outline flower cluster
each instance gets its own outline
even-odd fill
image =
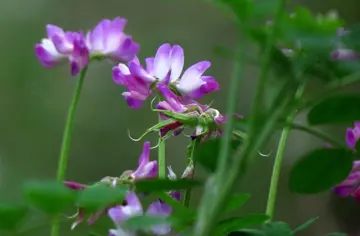
[[[354,161],[353,163],[353,167],[347,178],[341,183],[333,187],[333,191],[337,194],[342,197],[352,197],[356,200],[360,202],[360,161]],[[357,143],[360,138],[360,122],[355,122],[354,124],[355,128],[348,128],[346,131],[346,142],[348,147],[352,149],[354,149]]]
[[[91,60],[95,59],[99,60],[108,59],[116,63],[112,70],[113,81],[127,90],[122,94],[129,107],[133,109],[139,109],[152,95],[160,100],[153,111],[158,112],[165,125],[156,124],[156,131],[160,130],[160,139],[170,134],[178,135],[186,126],[195,129],[191,137],[198,137],[205,138],[222,134],[222,126],[226,121],[226,117],[221,115],[219,111],[206,105],[201,104],[198,100],[202,98],[209,93],[219,90],[219,85],[215,78],[204,74],[211,66],[210,61],[202,61],[195,63],[184,71],[184,49],[178,45],[162,44],[158,49],[154,57],[145,58],[145,66],[142,66],[137,56],[140,48],[138,44],[133,41],[131,36],[127,35],[123,31],[127,21],[119,17],[112,20],[105,19],[96,25],[94,29],[85,34],[81,32],[66,31],[54,25],[47,25],[47,37],[35,46],[35,53],[44,67],[52,67],[69,60],[71,73],[73,76],[86,69]],[[150,142],[144,142],[143,150],[139,158],[138,169],[125,171],[120,177],[106,177],[96,184],[103,184],[110,188],[115,188],[121,185],[129,186],[126,197],[122,204],[107,206],[90,215],[88,221],[91,226],[98,218],[106,214],[112,219],[116,227],[109,232],[109,236],[127,236],[136,235],[136,232],[130,232],[122,227],[123,222],[138,215],[148,215],[160,217],[166,217],[170,215],[172,210],[170,206],[165,203],[160,199],[152,203],[145,212],[134,190],[134,182],[145,179],[158,177],[158,162],[150,160]],[[148,231],[156,235],[166,235],[172,230],[168,224],[154,226]],[[80,191],[92,187],[74,182],[63,182],[67,187]],[[72,228],[83,221],[87,213],[85,208],[79,207],[76,220],[73,224]],[[194,165],[190,163],[180,178],[192,178],[194,173]],[[169,191],[169,196],[180,201],[180,191]],[[169,180],[178,178],[169,166]]]
[[[136,194],[131,190],[129,190],[124,201],[121,205],[109,206],[94,213],[89,216],[88,223],[90,225],[94,224],[99,218],[107,213],[116,225],[116,229],[111,229],[109,233],[110,236],[128,236],[135,235],[135,232],[128,232],[122,228],[122,223],[130,218],[144,214],[142,206]],[[96,184],[106,184],[110,187],[115,188],[119,185],[125,185],[142,179],[155,178],[158,174],[158,166],[157,161],[150,161],[150,142],[145,142],[143,146],[143,150],[139,158],[138,167],[135,171],[125,171],[123,175],[118,178],[116,177],[106,177]],[[166,217],[170,215],[172,211],[171,207],[159,199],[151,204],[148,208],[145,214],[157,217]],[[159,225],[149,230],[156,235],[165,235],[171,231],[170,225]],[[66,181],[63,183],[69,188],[80,191],[90,187],[76,182]],[[73,230],[77,225],[83,221],[86,214],[86,210],[80,207],[76,215],[77,218],[72,225]],[[174,191],[169,193],[169,195],[180,202],[180,192]],[[182,178],[188,178],[191,171],[188,167],[184,172]],[[175,175],[169,166],[169,176],[173,176]]]
[[[71,74],[74,75],[78,74],[80,70],[87,66],[91,58],[109,58],[115,61],[130,61],[135,57],[139,50],[139,45],[133,41],[131,36],[125,34],[123,30],[127,22],[125,19],[118,17],[112,20],[105,19],[98,23],[93,30],[86,33],[86,35],[82,32],[65,31],[59,27],[54,25],[47,25],[47,38],[42,39],[41,43],[35,45],[35,53],[42,64],[46,67],[52,67],[65,60],[69,60],[71,67]]]

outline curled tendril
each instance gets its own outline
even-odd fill
[[[65,214],[63,214],[66,218],[71,219],[75,218],[79,216],[79,212],[77,212],[74,214],[69,216]]]
[[[269,154],[265,154],[259,151],[258,150],[258,154],[263,157],[267,157],[271,156],[272,153],[271,150]]]
[[[150,105],[150,107],[153,112],[154,110],[155,112],[156,108],[153,108],[153,104],[156,99],[156,97],[155,97],[151,100]]]
[[[127,131],[128,133],[128,137],[133,141],[137,142],[142,140],[145,136],[154,131],[156,130],[149,130],[144,133],[138,138],[133,138],[130,133],[130,132],[129,128]]]
[[[149,148],[152,150],[158,148],[159,145],[161,141],[161,139],[159,139],[157,144],[154,146]]]

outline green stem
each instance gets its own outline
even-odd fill
[[[166,168],[165,151],[166,153],[165,139],[162,138],[159,133],[159,138],[158,155],[158,161],[159,175],[159,179],[165,179],[166,177]]]
[[[259,149],[255,149],[264,142],[272,130],[283,109],[288,105],[288,99],[283,100],[283,104],[279,104],[278,109],[271,114],[263,128],[258,131],[257,122],[257,112],[259,112],[262,104],[262,96],[266,84],[268,71],[270,66],[272,49],[275,41],[280,22],[283,16],[286,0],[279,0],[272,30],[267,40],[263,56],[264,60],[262,62],[260,75],[251,116],[250,130],[253,135],[257,134],[258,138],[256,139],[248,137],[243,148],[237,156],[233,158],[233,162],[229,167],[228,162],[229,145],[231,136],[233,117],[231,117],[235,108],[238,94],[236,92],[239,86],[239,79],[238,75],[240,66],[234,68],[234,74],[230,84],[230,92],[229,94],[227,114],[230,119],[227,122],[224,137],[221,144],[221,152],[218,161],[217,169],[213,183],[208,182],[200,205],[197,223],[195,229],[194,236],[206,236],[210,235],[221,210],[222,205],[231,192],[234,184],[239,176],[239,170],[243,174],[250,157]]]
[[[195,140],[192,140],[188,148],[189,148],[188,161],[187,166],[190,167],[192,166],[193,170],[193,172],[191,178],[192,179],[194,178],[195,172],[195,168],[194,153],[197,142],[197,139],[193,139]],[[187,188],[189,189],[186,189],[184,199],[184,206],[189,207],[190,204],[191,194],[192,189],[191,188]]]
[[[79,100],[79,98],[86,73],[88,67],[85,67],[81,72],[80,77],[75,88],[70,106],[68,112],[67,119],[64,131],[61,149],[58,165],[57,175],[57,179],[60,183],[64,180],[66,172],[69,153],[71,141],[71,137],[75,116],[76,111]],[[58,236],[59,234],[60,223],[59,216],[55,216],[53,220],[51,232],[51,236]]]
[[[271,221],[274,215],[274,211],[275,207],[277,192],[280,175],[281,167],[284,155],[285,146],[290,132],[292,127],[285,125],[282,131],[275,159],[271,178],[270,187],[266,209],[266,213],[269,217],[269,221]],[[305,83],[300,85],[300,86],[295,95],[295,103],[298,103],[303,93],[305,87]],[[287,116],[286,121],[287,124],[291,124],[296,116],[297,109],[295,109]]]

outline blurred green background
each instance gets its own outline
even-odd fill
[[[19,199],[19,190],[23,182],[29,179],[47,179],[55,177],[62,134],[67,110],[76,78],[71,78],[66,65],[52,69],[43,68],[34,55],[34,44],[40,41],[45,35],[45,25],[49,23],[58,25],[68,30],[89,29],[103,18],[124,17],[129,20],[125,31],[141,44],[140,60],[153,55],[160,44],[167,42],[180,44],[185,50],[185,66],[190,65],[200,60],[210,60],[213,67],[206,73],[217,78],[222,87],[221,91],[206,97],[207,102],[214,100],[213,106],[224,112],[230,72],[232,67],[231,61],[216,56],[213,52],[214,45],[234,46],[235,27],[231,21],[213,6],[199,0],[109,0],[105,1],[91,0],[1,0],[0,5],[1,50],[0,73],[0,194],[2,200]],[[135,168],[142,146],[141,142],[133,142],[126,136],[129,128],[133,136],[138,136],[158,119],[149,110],[149,102],[140,110],[130,110],[121,95],[123,88],[112,83],[111,72],[112,65],[105,62],[91,64],[81,98],[76,120],[67,175],[67,179],[86,183],[96,181],[105,176],[118,176],[125,170]],[[293,227],[313,216],[320,216],[320,220],[302,235],[323,235],[328,232],[339,231],[347,231],[351,235],[360,235],[360,206],[350,200],[339,199],[328,193],[311,196],[300,196],[290,193],[287,188],[287,174],[290,166],[299,155],[314,147],[322,145],[322,142],[303,133],[293,132],[287,148],[277,205],[276,220],[287,220]],[[244,184],[238,187],[239,191],[252,193],[252,197],[241,213],[262,213],[265,207],[272,163],[274,154],[267,158],[261,156],[248,175]],[[302,2],[314,11],[325,12],[335,8],[348,24],[358,21],[360,5],[356,0],[338,1],[307,1]],[[167,162],[179,175],[185,167],[185,149],[188,140],[181,136],[169,141],[167,145]],[[251,102],[257,71],[257,67],[247,67],[239,98],[239,113],[247,114]],[[345,127],[325,127],[327,131],[343,139]],[[275,153],[277,133],[262,152],[267,153]],[[69,233],[67,223],[62,227],[64,235],[81,235],[85,227],[81,226],[79,230]],[[196,190],[193,201],[194,205],[199,200],[201,190]],[[47,228],[30,235],[49,235]],[[42,218],[37,214],[30,224],[36,225]],[[205,171],[199,170],[197,174],[204,177]],[[155,146],[156,136],[149,138]],[[303,121],[304,115],[300,114],[298,119]],[[157,155],[153,152],[153,159]]]

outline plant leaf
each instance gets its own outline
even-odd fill
[[[84,190],[80,192],[77,201],[79,207],[84,208],[91,212],[93,212],[107,207],[113,205],[122,203],[124,199],[127,192],[126,186],[118,186],[114,188],[109,186],[103,185],[95,185]]]
[[[9,230],[13,230],[17,228],[23,221],[27,215],[29,210],[29,209],[26,205],[18,204],[10,204],[0,203],[0,229]]]
[[[311,225],[317,220],[320,218],[317,216],[312,218],[311,218],[299,226],[295,229],[293,231],[294,234],[307,228]]]
[[[325,124],[348,123],[352,123],[353,121],[360,120],[360,108],[359,110],[360,102],[360,96],[351,94],[343,94],[327,98],[315,105],[309,112],[307,117],[308,123],[314,125]]]
[[[185,179],[170,180],[168,179],[143,179],[145,180],[140,180],[135,183],[136,190],[139,192],[155,192],[166,191],[177,190],[181,190],[194,187],[201,185],[200,181]]]
[[[302,194],[312,194],[321,192],[329,189],[333,186],[339,183],[347,177],[352,168],[353,162],[352,152],[346,149],[339,148],[337,149],[323,148],[321,149],[316,149],[308,153],[299,159],[294,165],[290,173],[289,187],[291,191]]]
[[[263,231],[264,231],[266,236],[291,236],[293,235],[292,231],[290,227],[287,223],[283,222],[269,222],[271,223],[266,223],[263,227]]]
[[[263,214],[252,214],[254,215],[249,215],[242,217],[237,217],[229,218],[219,222],[219,223],[215,231],[214,235],[225,235],[233,231],[238,231],[238,230],[259,225],[265,222],[269,217]]]
[[[251,195],[247,193],[243,193],[245,194],[235,194],[231,196],[226,205],[225,208],[224,212],[231,212],[237,210],[239,210],[243,205],[250,197]]]
[[[67,208],[74,205],[76,198],[77,193],[73,190],[71,190],[62,184],[56,181],[33,181],[25,184],[23,190],[24,198],[32,205],[49,214],[56,214],[61,212]]]

